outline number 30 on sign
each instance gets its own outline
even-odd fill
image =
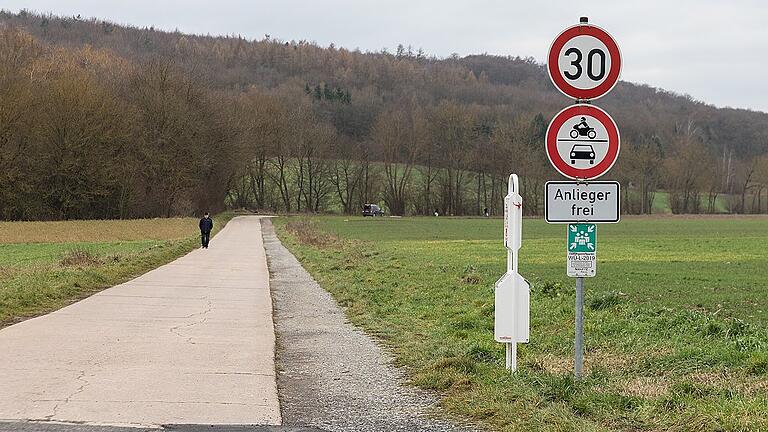
[[[549,51],[548,58],[548,72],[553,83],[561,92],[570,97],[579,100],[587,100],[596,99],[608,93],[615,85],[619,79],[621,68],[621,55],[617,44],[611,35],[604,30],[594,25],[583,23],[566,29],[555,39]]]

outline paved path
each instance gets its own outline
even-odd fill
[[[240,217],[232,220],[211,242],[209,250],[198,250],[129,282],[114,287],[50,314],[23,322],[0,330],[0,420],[45,420],[120,425],[154,425],[176,423],[226,424],[280,424],[281,419],[276,387],[274,359],[274,335],[268,273],[258,217]]]

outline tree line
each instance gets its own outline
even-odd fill
[[[118,25],[100,20],[22,13],[0,12],[0,155],[5,188],[0,190],[0,217],[7,219],[110,218],[161,216],[219,210],[226,205],[276,211],[358,213],[363,203],[380,203],[392,214],[432,214],[477,215],[487,209],[498,215],[509,172],[520,173],[527,214],[542,214],[544,181],[557,179],[544,154],[543,138],[549,119],[565,102],[548,81],[542,66],[531,59],[482,55],[439,59],[400,45],[394,53],[353,51],[333,46],[325,48],[303,41],[198,36]],[[674,213],[739,212],[768,213],[768,115],[754,111],[714,108],[686,96],[622,82],[600,104],[613,114],[622,131],[622,154],[609,176],[623,185],[623,210],[630,213],[652,213],[660,190]]]
[[[3,168],[0,172],[4,186],[0,191],[0,212],[4,219],[121,218],[184,214],[198,208],[221,209],[227,192],[226,183],[230,167],[239,156],[232,125],[237,121],[235,110],[220,106],[222,95],[216,94],[169,62],[157,58],[138,64],[132,64],[108,51],[88,48],[68,49],[44,47],[27,34],[13,29],[4,29],[0,34],[0,154]]]

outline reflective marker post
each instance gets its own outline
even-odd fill
[[[514,239],[508,244],[507,255],[507,273],[512,273],[516,275],[518,272],[518,254],[521,241],[521,234],[517,233],[521,231],[521,227],[519,223],[516,224],[509,224],[514,232],[510,233]],[[517,358],[516,349],[516,341],[506,343],[505,356],[505,365],[507,370],[515,371]],[[518,180],[517,175],[513,174],[509,176],[508,185],[508,195],[512,196],[512,193],[519,194]],[[514,206],[519,203],[522,206],[522,199],[518,200],[510,199],[517,202],[508,203]],[[513,290],[517,290],[519,287],[513,285]],[[508,212],[513,211],[512,209],[507,209]],[[504,218],[508,218],[507,213]],[[506,222],[509,223],[509,218]]]
[[[506,369],[512,371],[516,370],[516,342],[509,343],[509,341],[506,345],[506,356],[505,365]]]
[[[517,175],[513,174],[509,178],[507,194],[504,201],[504,245],[507,250],[507,264],[505,274],[496,282],[494,294],[495,303],[494,324],[494,340],[505,344],[505,365],[508,370],[516,371],[516,343],[528,343],[529,339],[530,303],[530,290],[528,282],[518,273],[518,256],[521,245],[522,229],[522,198],[519,193],[519,184]]]

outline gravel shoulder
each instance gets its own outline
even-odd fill
[[[269,219],[263,218],[262,231],[269,266],[277,344],[278,389],[284,426],[313,426],[330,431],[468,431],[477,430],[438,418],[437,399],[433,394],[404,385],[405,377],[402,371],[393,366],[391,356],[368,336],[347,321],[345,315],[328,292],[321,288],[295,258],[280,242]]]

